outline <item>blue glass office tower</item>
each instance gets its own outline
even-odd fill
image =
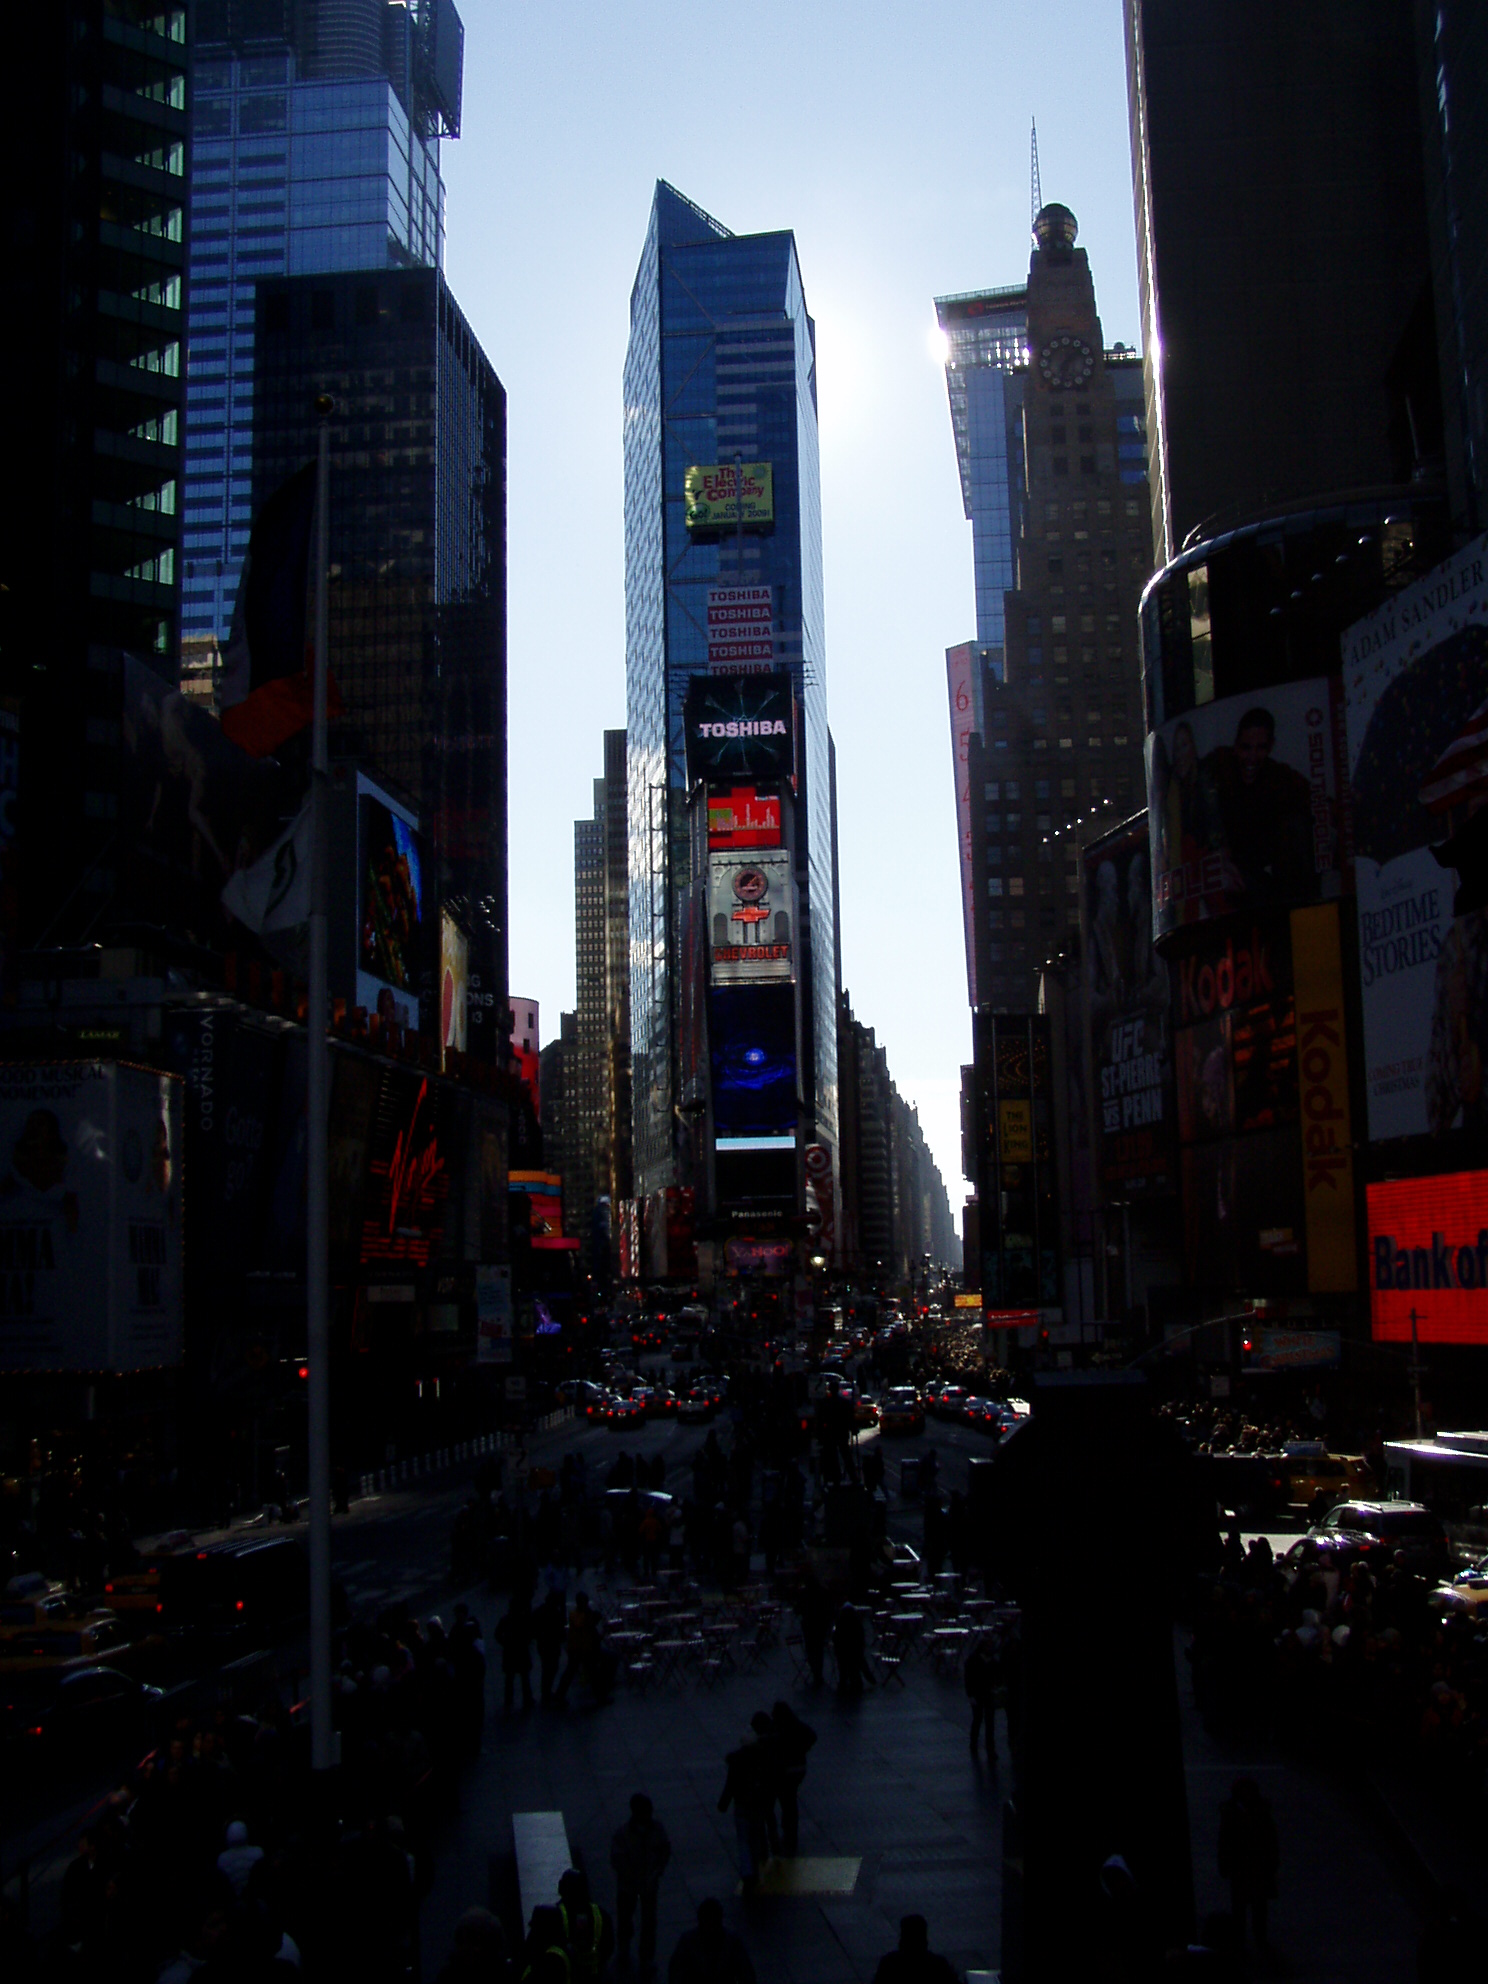
[[[682,707],[689,679],[707,669],[706,596],[709,586],[743,584],[773,587],[776,666],[790,669],[805,719],[795,872],[801,913],[802,1088],[806,1139],[837,1146],[836,1003],[837,996],[814,332],[790,231],[737,237],[670,186],[658,181],[631,303],[624,400],[630,922],[635,1188],[640,1197],[689,1181],[678,1067],[680,891],[690,869]],[[688,540],[683,479],[690,465],[732,462],[736,457],[773,464],[775,529],[767,536],[725,534],[714,544]]]
[[[450,0],[425,0],[416,8],[377,0],[204,0],[199,12],[192,106],[193,159],[183,535],[182,633],[186,674],[196,674],[227,634],[251,521],[255,293],[264,278],[442,265],[443,203],[438,139],[458,133],[461,30]]]

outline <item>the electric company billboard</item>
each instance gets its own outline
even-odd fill
[[[1451,836],[1454,811],[1462,819],[1488,795],[1481,751],[1459,751],[1488,693],[1488,543],[1479,539],[1349,629],[1343,637],[1343,675],[1353,807],[1369,1136],[1376,1139],[1484,1126],[1486,1105],[1480,1065],[1488,1052],[1488,1010],[1479,992],[1488,958],[1488,913],[1454,916],[1455,876],[1432,851]]]
[[[795,755],[793,686],[789,671],[748,676],[693,676],[687,691],[684,709],[688,781],[772,780],[793,777]]]
[[[692,534],[722,535],[741,524],[746,531],[762,531],[774,528],[773,467],[770,462],[730,463],[688,466],[684,478],[685,525]]]
[[[1155,927],[1158,936],[1209,918],[1339,896],[1342,883],[1333,741],[1334,717],[1329,681],[1319,677],[1201,706],[1162,727],[1147,739],[1147,769]]]
[[[182,1318],[181,1079],[128,1065],[85,1063],[11,1066],[0,1072],[0,1370],[128,1371],[176,1363],[180,1359]]]
[[[712,853],[709,857],[709,951],[711,984],[722,985],[793,979],[795,968],[795,907],[790,855],[783,849],[759,849],[746,854]]]
[[[1367,1190],[1372,1334],[1377,1341],[1409,1342],[1413,1326],[1420,1341],[1488,1345],[1488,1171],[1473,1171],[1368,1185]]]

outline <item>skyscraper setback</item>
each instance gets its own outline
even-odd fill
[[[764,682],[738,669],[775,668],[787,701],[771,719],[781,731],[800,725],[783,783],[794,819],[793,841],[782,855],[799,916],[794,959],[782,962],[799,1004],[799,1028],[776,1015],[766,1028],[774,1045],[758,1047],[799,1095],[789,1130],[776,1121],[768,1141],[802,1145],[836,1142],[836,968],[826,692],[814,324],[807,311],[794,238],[788,231],[737,237],[669,185],[658,182],[632,299],[625,381],[625,490],[631,999],[636,1193],[704,1186],[713,1159],[700,1080],[694,980],[701,978],[700,911],[687,894],[696,876],[683,711],[691,682]],[[716,1013],[709,1049],[723,1052]]]
[[[442,265],[444,221],[439,139],[459,133],[463,31],[451,0],[423,0],[416,6],[364,0],[200,0],[192,111],[193,147],[189,380],[183,530],[183,628],[188,675],[209,667],[229,627],[251,520],[255,285],[268,277]]]

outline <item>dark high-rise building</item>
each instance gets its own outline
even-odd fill
[[[799,908],[799,941],[790,967],[801,1024],[771,1016],[772,1041],[787,1031],[800,1050],[771,1047],[801,1103],[771,1135],[794,1149],[837,1142],[836,984],[814,328],[790,231],[737,237],[670,186],[658,182],[632,298],[625,378],[625,466],[630,944],[636,1194],[699,1186],[708,1163],[679,1061],[688,971],[679,905],[692,875],[693,848],[684,739],[684,703],[691,681],[731,666],[724,650],[748,648],[751,665],[786,673],[798,726],[790,799],[795,821],[789,884]],[[714,640],[731,588],[759,610],[748,641]],[[744,516],[744,483],[755,491]]]
[[[6,239],[8,374],[12,380],[4,524],[0,539],[0,778],[6,838],[17,820],[25,843],[5,919],[7,935],[35,945],[98,940],[126,919],[116,849],[123,774],[123,654],[132,654],[174,687],[179,660],[179,543],[187,241],[189,18],[186,5],[149,0],[57,0],[18,12],[7,24],[7,60],[17,85],[7,112]]]
[[[1142,790],[1140,680],[1135,634],[1137,605],[1150,563],[1141,362],[1123,347],[1105,350],[1089,266],[1069,209],[1053,204],[1039,212],[1027,286],[940,302],[953,420],[978,569],[978,641],[948,651],[972,1003],[1009,1010],[1034,1010],[1043,961],[1063,947],[1079,921],[1071,823],[1112,805],[1128,810]],[[1012,571],[993,620],[983,587],[1006,563]]]
[[[450,0],[198,0],[192,102],[191,365],[186,408],[189,462],[183,496],[183,659],[194,692],[208,699],[231,620],[251,519],[256,284],[276,276],[442,265],[444,215],[439,143],[459,132],[462,27]]]
[[[604,732],[604,819],[603,838],[605,937],[605,1008],[608,1120],[607,1143],[608,1164],[603,1187],[611,1199],[611,1232],[615,1233],[620,1201],[633,1198],[629,908],[629,821],[627,787],[627,735],[623,729]]]
[[[608,1185],[608,1038],[606,1000],[605,780],[594,780],[594,817],[574,822],[574,850],[576,1003],[573,1047],[565,1058],[573,1124],[572,1145],[565,1185],[565,1201],[584,1267],[592,1270],[595,1204]]]
[[[1277,0],[1237,8],[1223,0],[1124,0],[1133,171],[1152,476],[1153,533],[1160,563],[1174,558],[1191,538],[1212,538],[1246,516],[1344,492],[1410,481],[1439,443],[1413,377],[1412,347],[1434,354],[1412,0],[1328,0],[1303,8]],[[1456,10],[1452,32],[1466,39],[1471,7]],[[1483,116],[1468,87],[1461,108],[1466,118]]]
[[[331,395],[330,664],[344,707],[331,748],[392,783],[418,812],[432,897],[462,901],[471,936],[471,1050],[484,1060],[502,1058],[498,1016],[506,1005],[507,897],[505,682],[505,392],[441,275],[432,269],[278,279],[259,285],[254,420],[255,508],[316,453],[316,395]]]
[[[854,1016],[849,995],[842,994],[839,1011],[839,1073],[842,1084],[841,1198],[836,1213],[842,1264],[847,1270],[897,1286],[917,1282],[926,1259],[939,1270],[959,1267],[961,1256],[944,1182],[925,1141],[916,1110],[901,1095],[889,1069],[886,1049],[877,1042],[874,1030]]]

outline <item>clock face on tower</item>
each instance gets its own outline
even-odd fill
[[[1064,333],[1050,339],[1041,347],[1038,359],[1039,371],[1046,384],[1056,390],[1074,389],[1084,385],[1090,378],[1094,368],[1094,355],[1089,345],[1082,339],[1072,334]]]

